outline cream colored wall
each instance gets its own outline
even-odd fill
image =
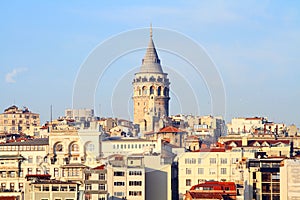
[[[188,190],[194,185],[198,184],[198,179],[207,180],[213,180],[220,181],[224,180],[229,181],[239,181],[242,175],[240,173],[238,167],[239,166],[237,160],[239,161],[242,160],[242,154],[239,152],[232,152],[229,151],[225,152],[186,152],[178,156],[178,160],[179,194],[185,194],[186,190]],[[210,164],[210,158],[216,158],[216,164]],[[191,186],[186,186],[186,179],[191,179]],[[203,168],[204,172],[203,174],[198,174],[198,168]],[[220,159],[227,159],[227,164],[222,164]],[[221,174],[221,168],[226,168],[226,174]],[[190,159],[194,160],[194,163],[190,164],[185,159]],[[250,153],[245,156],[254,157],[254,153]],[[190,169],[191,173],[187,175],[187,169]],[[210,172],[210,169],[215,169],[215,173]],[[201,162],[199,164],[198,159],[201,159]]]

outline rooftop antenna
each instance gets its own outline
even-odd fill
[[[52,103],[50,106],[50,122],[52,125]]]

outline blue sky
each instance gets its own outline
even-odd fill
[[[300,47],[300,2],[296,1],[193,1],[150,1],[146,2],[136,1],[88,1],[75,1],[71,3],[64,1],[0,1],[0,22],[1,26],[0,37],[0,86],[1,93],[0,104],[0,111],[15,103],[19,106],[27,106],[32,110],[41,114],[42,122],[50,118],[49,107],[53,105],[55,117],[63,115],[64,109],[72,107],[72,94],[74,82],[81,65],[95,47],[112,36],[132,29],[148,27],[151,21],[154,27],[171,29],[186,35],[204,47],[207,52],[216,65],[223,80],[226,93],[226,119],[236,116],[266,116],[277,122],[294,123],[300,126],[300,106],[299,102],[300,94],[300,61],[299,57]],[[111,88],[115,87],[112,76],[121,72],[121,66],[130,66],[124,70],[140,66],[144,51],[140,51],[121,58],[112,65],[102,84],[100,82],[96,94],[96,111],[103,116],[113,116],[110,106]],[[181,110],[177,107],[176,98],[171,99],[171,115],[178,112],[198,114],[211,114],[208,108],[209,95],[204,84],[194,82],[192,87],[202,92],[200,113],[194,113],[192,107]],[[172,63],[167,59],[175,59],[163,52],[158,52],[163,63]],[[124,97],[117,102],[121,105],[127,105],[130,98]],[[170,77],[171,82],[176,83],[176,77]],[[177,61],[173,64],[184,64]],[[131,88],[131,81],[127,86]],[[145,43],[149,42],[146,37]],[[125,115],[120,117],[129,118]]]

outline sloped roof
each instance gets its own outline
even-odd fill
[[[102,165],[98,166],[92,169],[95,170],[104,170],[105,169],[105,165]]]
[[[157,53],[152,37],[152,26],[150,29],[150,38],[146,52],[146,53],[142,61],[142,65],[141,65],[139,73],[164,73],[160,64],[160,60]]]
[[[161,129],[160,129],[158,133],[178,133],[183,132],[181,130],[175,127],[171,126],[166,126],[168,127],[165,127]]]

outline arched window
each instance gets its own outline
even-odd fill
[[[143,95],[147,95],[147,89],[145,85],[142,89],[142,91]]]
[[[147,122],[148,121],[144,120],[144,130],[147,131]]]
[[[161,96],[161,86],[159,86],[157,90],[157,95],[160,96]]]
[[[151,86],[150,89],[150,95],[153,94],[154,94],[154,86]]]
[[[60,143],[59,143],[55,145],[55,152],[62,152],[63,150],[63,145]]]
[[[155,82],[155,79],[152,75],[149,80],[151,82]]]
[[[168,96],[169,94],[169,90],[166,86],[166,88],[164,88],[164,96]]]
[[[79,145],[75,143],[71,145],[71,151],[78,152],[79,150]]]

